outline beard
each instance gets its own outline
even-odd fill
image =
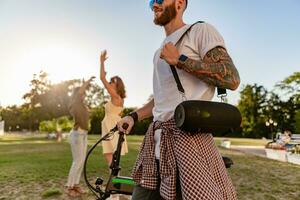
[[[176,17],[177,13],[175,5],[175,3],[174,1],[171,5],[167,6],[161,15],[162,16],[157,17],[154,19],[154,23],[157,25],[164,26],[167,24]]]

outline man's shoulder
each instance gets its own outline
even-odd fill
[[[195,23],[192,28],[191,31],[196,31],[194,32],[198,31],[196,32],[207,31],[205,32],[215,30],[217,29],[212,25],[209,23],[202,21],[204,22],[200,22],[200,21],[196,23]]]
[[[222,38],[222,37],[218,30],[212,25],[206,22],[202,23],[198,23],[193,26],[189,34],[190,34],[190,37],[195,38],[193,37],[200,38]]]

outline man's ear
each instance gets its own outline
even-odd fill
[[[177,10],[184,10],[185,8],[185,0],[176,0],[176,4],[175,5]]]

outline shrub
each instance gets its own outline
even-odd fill
[[[39,130],[42,132],[52,132],[56,131],[56,125],[52,122],[54,121],[42,121],[41,123],[40,121]]]
[[[92,109],[90,117],[90,127],[89,134],[100,134],[101,136],[101,121],[103,120],[105,113],[104,107],[100,107]]]
[[[40,122],[39,129],[42,132],[49,132],[47,133],[54,132],[68,132],[72,129],[74,124],[72,120],[70,120],[67,116],[63,116],[56,119],[45,121]]]

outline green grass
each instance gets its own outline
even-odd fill
[[[12,137],[0,137],[0,199],[65,199],[65,195],[63,192],[63,186],[66,182],[68,173],[71,163],[71,155],[69,143],[65,140],[61,143],[57,143],[53,140],[47,140],[42,137]],[[233,159],[235,164],[228,171],[238,192],[238,196],[240,200],[266,200],[277,199],[292,200],[300,199],[300,166],[274,161],[263,158],[245,154],[240,152],[232,151],[220,148],[220,152],[224,155],[230,156]],[[102,149],[100,145],[92,155],[89,160],[88,171],[88,176],[92,182],[97,176],[104,177],[107,181],[108,172],[108,168],[102,155]],[[141,136],[128,136],[127,138],[129,145],[129,154],[121,158],[122,171],[120,175],[129,176],[134,162],[136,158],[142,138]],[[265,141],[242,139],[230,139],[233,144],[242,145],[264,145]],[[99,136],[89,136],[89,147],[96,142]],[[90,193],[83,199],[93,199]],[[220,143],[220,138],[216,138],[216,142]]]
[[[56,196],[61,195],[62,193],[60,189],[56,188],[51,188],[42,193],[42,197],[45,198]]]

